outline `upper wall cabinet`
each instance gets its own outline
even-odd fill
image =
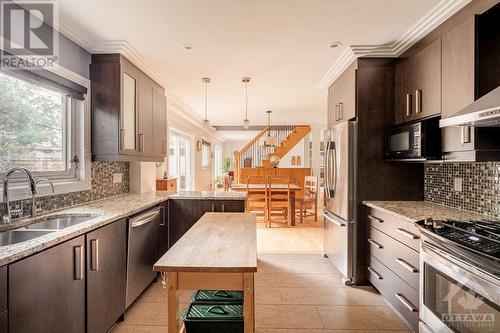
[[[396,84],[395,116],[396,124],[440,114],[441,112],[441,40],[440,38],[410,57],[399,59],[396,65]]]
[[[482,15],[472,15],[442,36],[442,118],[450,117],[479,98],[500,85],[500,59],[498,55],[500,51],[500,30],[498,30],[498,20],[500,16],[500,6],[498,5]],[[442,128],[444,160],[479,161],[498,160],[498,152],[500,148],[500,128],[477,128],[457,126]]]
[[[166,155],[166,99],[164,89],[125,58],[118,54],[101,54],[92,56],[91,72],[92,94],[92,156],[93,160],[113,161],[117,160],[130,161],[162,161]]]
[[[355,93],[356,89],[356,73],[358,61],[354,61],[339,77],[328,89],[328,126],[331,127],[339,123],[352,118],[356,117],[356,97]]]

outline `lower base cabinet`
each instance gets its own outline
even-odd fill
[[[8,300],[8,325],[9,333],[85,333],[85,236],[81,236],[9,265],[8,277],[9,281]]]
[[[125,311],[127,247],[126,238],[126,220],[124,219],[105,226],[91,232],[86,235],[87,262],[87,332],[92,333],[106,333],[122,315]]]

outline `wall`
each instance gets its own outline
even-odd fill
[[[426,201],[461,209],[481,213],[496,218],[500,218],[500,162],[485,162],[481,163],[445,163],[425,164],[424,189],[424,196]],[[462,185],[461,191],[455,190],[455,179],[461,179]]]
[[[53,195],[41,197],[37,199],[37,204],[39,204],[42,212],[50,211],[52,210],[115,196],[127,193],[129,192],[129,162],[91,162],[91,190]],[[24,215],[29,215],[31,210],[31,199],[23,200]],[[116,173],[121,173],[123,178],[121,183],[113,183],[113,175]],[[6,214],[6,207],[4,203],[0,203],[0,215]],[[14,205],[18,205],[20,201],[11,203]]]
[[[308,147],[310,138],[310,134],[301,140],[280,160],[279,167],[285,168],[296,167],[309,167],[309,149]],[[292,156],[300,156],[300,165],[292,165]]]
[[[212,149],[212,154],[214,149],[215,145],[224,146],[224,142],[212,132],[199,125],[192,122],[181,108],[173,101],[169,99],[167,101],[168,127],[178,130],[184,134],[191,137],[192,165],[193,178],[194,180],[193,190],[208,190],[212,189],[212,184],[214,180],[214,165],[213,154],[212,155],[210,168],[201,168],[201,150],[200,152],[196,150],[196,142],[203,139],[211,143]],[[166,170],[166,163],[162,163],[164,164],[157,169],[157,174],[162,175],[163,171]]]

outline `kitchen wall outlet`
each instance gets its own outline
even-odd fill
[[[123,173],[114,173],[113,176],[113,183],[115,184],[122,183],[123,179]]]
[[[462,191],[463,179],[461,178],[454,178],[454,191],[459,192],[461,192]]]

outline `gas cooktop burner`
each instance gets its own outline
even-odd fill
[[[434,233],[463,245],[464,246],[500,259],[500,223],[492,221],[480,220],[471,220],[467,221],[463,220],[453,220],[451,219],[439,221],[433,221],[427,218],[425,222],[420,222],[419,225]]]

